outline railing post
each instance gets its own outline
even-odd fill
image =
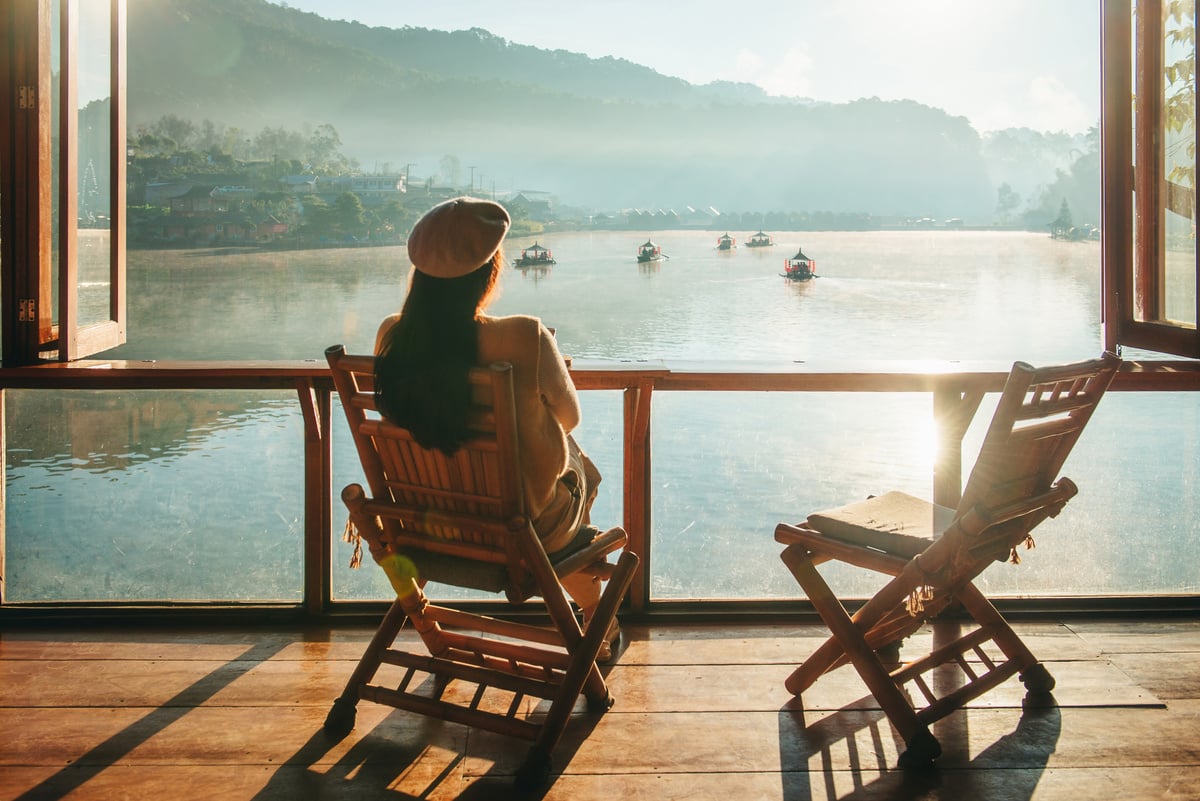
[[[629,591],[629,602],[633,611],[644,612],[648,605],[650,569],[649,536],[651,528],[651,484],[650,419],[653,384],[649,379],[642,379],[635,386],[627,387],[624,392],[624,525],[629,537],[629,547],[641,560]]]
[[[316,616],[328,610],[331,603],[332,561],[332,445],[330,433],[331,425],[331,393],[324,389],[318,390],[311,379],[299,379],[296,384],[304,420],[305,439],[304,454],[304,608],[309,615]]]
[[[983,398],[983,391],[977,388],[968,388],[964,391],[960,385],[949,383],[939,383],[933,392],[933,413],[938,440],[935,455],[933,482],[933,503],[952,508],[956,507],[961,499],[962,483],[962,440]]]

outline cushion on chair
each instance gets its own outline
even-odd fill
[[[864,501],[811,514],[807,519],[808,526],[826,536],[845,542],[869,547],[891,554],[911,557],[920,553],[950,525],[956,509],[937,505],[899,491],[892,491]]]

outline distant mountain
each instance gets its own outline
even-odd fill
[[[1058,171],[1068,171],[1080,157],[1099,144],[1090,142],[1088,134],[1046,133],[1024,128],[1010,128],[999,131],[990,132],[983,137],[982,152],[991,178],[998,185],[1004,181],[1023,197],[1034,196],[1041,188],[1053,181]]]
[[[599,209],[713,207],[727,211],[803,210],[989,219],[997,202],[978,136],[965,119],[910,101],[861,100],[843,105],[779,100],[750,85],[726,83],[695,86],[622,59],[600,58],[512,43],[478,29],[450,33],[416,28],[386,29],[335,21],[258,0],[131,0],[129,41],[130,127],[170,114],[254,133],[265,127],[311,128],[328,122],[338,130],[346,152],[366,164],[412,164],[415,176],[434,175],[447,155],[476,168],[475,177],[498,189],[529,188],[554,192],[565,202]]]

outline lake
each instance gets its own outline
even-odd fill
[[[555,329],[561,350],[579,360],[734,363],[771,370],[798,362],[928,360],[1050,363],[1094,357],[1101,351],[1099,244],[1055,241],[1041,233],[942,231],[773,232],[775,247],[750,249],[740,245],[751,231],[729,231],[740,243],[731,253],[715,250],[720,231],[571,232],[538,236],[558,261],[547,271],[507,269],[492,313],[534,313]],[[301,420],[291,393],[142,392],[66,393],[9,391],[7,596],[14,601],[91,598],[299,599],[302,553]],[[928,496],[934,447],[929,396],[899,394],[661,393],[654,398],[651,585],[653,598],[795,598],[798,589],[780,562],[772,534],[775,523],[892,488]],[[403,246],[299,251],[131,251],[129,255],[130,342],[106,355],[129,359],[320,359],[330,343],[367,351],[380,318],[400,307],[408,264]],[[1195,479],[1200,421],[1194,395],[1114,393],[1106,398],[1065,471],[1082,489],[1062,517],[1039,528],[1038,547],[1019,568],[999,564],[983,576],[987,591],[1005,594],[1197,593]],[[620,521],[621,403],[618,392],[584,393],[584,423],[577,436],[606,474],[593,518],[602,525]],[[387,597],[380,570],[347,571],[349,549],[338,542],[334,592],[341,598]],[[781,277],[784,260],[800,249],[817,263],[818,279],[792,283]],[[335,488],[359,479],[345,429],[335,450]],[[866,595],[874,582],[849,570],[833,576],[835,590]],[[636,249],[651,237],[669,258],[649,264],[635,263]],[[979,420],[963,445],[968,469],[983,431]],[[510,261],[535,239],[518,237],[505,243]]]
[[[1099,349],[1099,244],[1067,243],[1036,234],[1009,232],[831,232],[775,233],[776,246],[719,252],[715,247],[720,231],[618,232],[560,233],[536,240],[552,249],[558,263],[547,272],[508,270],[494,313],[535,313],[556,329],[563,350],[581,358],[768,361],[843,359],[1011,359],[1015,352],[1032,361],[1094,355]],[[129,343],[109,355],[125,358],[313,358],[335,340],[352,349],[370,347],[378,320],[400,306],[409,262],[404,247],[272,252],[193,251],[131,251],[129,255],[130,305]],[[818,280],[790,283],[780,277],[784,260],[801,247],[817,264]],[[669,258],[649,264],[635,263],[636,248],[650,236]],[[510,239],[505,248],[511,260],[534,239]]]

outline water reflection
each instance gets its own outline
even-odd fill
[[[134,464],[208,448],[213,434],[231,428],[269,424],[274,419],[294,413],[293,403],[280,399],[248,398],[246,393],[185,392],[64,392],[40,391],[10,391],[7,397],[8,429],[8,468],[12,476],[39,469],[52,476],[80,469],[100,473],[123,470]]]
[[[515,268],[520,272],[523,278],[532,278],[534,284],[550,275],[552,267],[547,266],[524,266]]]
[[[303,427],[298,405],[291,392],[61,392],[11,389],[7,394],[10,448],[6,481],[6,601],[141,600],[299,600],[302,590],[303,530]]]

